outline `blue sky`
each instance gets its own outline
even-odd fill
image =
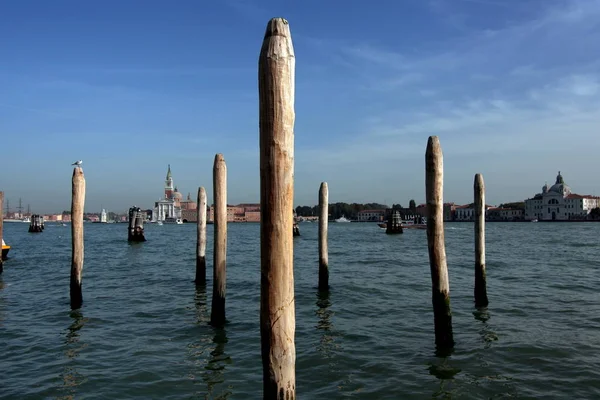
[[[229,203],[259,202],[257,62],[267,20],[280,15],[290,22],[296,57],[295,204],[316,204],[320,181],[328,181],[331,201],[406,203],[411,199],[424,202],[424,153],[428,135],[438,135],[445,154],[445,201],[471,202],[474,173],[484,173],[489,204],[520,200],[539,192],[545,181],[553,181],[559,169],[575,193],[600,195],[597,162],[600,144],[600,0],[527,0],[263,1],[253,0],[193,1],[3,1],[0,16],[0,134],[1,140],[0,187],[14,206],[20,197],[37,212],[59,211],[70,207],[71,162],[83,158],[87,185],[86,211],[99,211],[101,206],[119,212],[134,204],[148,208],[162,195],[167,164],[171,164],[175,183],[185,195],[203,185],[212,199],[212,164],[215,153],[223,153],[228,164]]]

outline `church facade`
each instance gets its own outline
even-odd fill
[[[171,170],[169,165],[165,182],[164,197],[155,202],[153,213],[153,222],[164,221],[168,218],[173,218],[177,219],[182,217],[181,204],[182,195],[174,185],[173,182]]]
[[[565,183],[564,179],[559,171],[554,185],[549,188],[546,183],[542,188],[542,192],[529,199],[525,200],[525,219],[530,220],[536,219],[541,220],[555,221],[578,220],[586,219],[591,210],[600,206],[600,197],[587,195],[581,195],[572,193],[571,188]]]

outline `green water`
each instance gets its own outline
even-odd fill
[[[299,225],[303,236],[295,239],[296,345],[297,395],[301,399],[520,398],[600,398],[600,309],[599,284],[600,224],[503,223],[487,224],[487,249],[489,309],[478,311],[473,307],[473,224],[447,224],[446,237],[456,349],[448,358],[435,356],[430,280],[425,231],[407,231],[404,235],[388,236],[373,224],[330,224],[330,294],[317,294],[317,224],[305,223]],[[83,286],[85,306],[75,313],[69,309],[70,228],[50,224],[42,234],[28,234],[26,224],[6,223],[3,238],[13,247],[0,280],[0,399],[249,399],[262,398],[259,320],[260,269],[258,224],[230,224],[227,271],[227,324],[223,330],[208,326],[212,283],[209,275],[208,290],[195,288],[195,225],[147,225],[145,244],[127,244],[126,224],[85,224],[86,246]],[[212,226],[209,226],[209,248],[212,243]],[[211,248],[206,256],[212,269]]]

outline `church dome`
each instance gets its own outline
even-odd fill
[[[174,193],[173,194],[173,198],[178,199],[182,199],[183,196],[182,195],[180,192],[179,193],[176,186]]]
[[[559,171],[558,175],[557,176],[555,184],[551,187],[550,186],[549,192],[553,192],[558,193],[562,195],[567,195],[571,193],[571,190],[569,186],[565,183],[563,178]]]

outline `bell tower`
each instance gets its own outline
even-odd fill
[[[168,166],[168,171],[166,176],[165,185],[165,198],[170,200],[173,196],[174,189],[172,176],[170,167],[170,163]]]

